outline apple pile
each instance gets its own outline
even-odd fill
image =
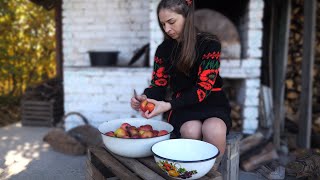
[[[148,100],[143,100],[140,104],[140,109],[144,112],[146,112],[148,110],[150,112],[152,112],[154,110],[155,104],[152,103],[147,101]]]
[[[113,137],[124,138],[136,139],[145,138],[149,138],[162,136],[168,134],[168,131],[164,130],[154,130],[152,126],[148,124],[144,125],[142,125],[139,127],[138,128],[129,124],[130,123],[123,123],[123,124],[113,132],[113,131],[106,132],[105,135]]]

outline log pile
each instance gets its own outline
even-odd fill
[[[299,113],[300,95],[302,90],[301,83],[302,68],[303,50],[303,0],[292,0],[292,12],[290,29],[289,46],[288,62],[286,78],[285,106],[286,110],[286,118],[293,122],[297,124],[299,119],[298,115]],[[313,92],[313,131],[319,133],[320,133],[320,120],[318,120],[320,117],[320,83],[316,83],[320,81],[320,22],[320,14],[319,10],[318,10],[317,21],[317,25],[315,59],[314,67]],[[320,3],[318,3],[318,9],[320,8]]]

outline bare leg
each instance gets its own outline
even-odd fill
[[[202,130],[203,140],[214,145],[218,148],[220,152],[219,157],[222,157],[225,151],[226,145],[226,133],[227,129],[226,125],[222,120],[218,118],[217,118],[214,117],[206,119],[203,123]]]
[[[180,131],[182,138],[193,139],[201,140],[202,134],[202,129],[201,131],[202,126],[202,122],[198,120],[191,120],[193,121],[188,121],[183,124],[180,129]]]

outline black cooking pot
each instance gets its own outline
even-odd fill
[[[92,66],[115,66],[117,64],[119,51],[90,51],[89,54],[91,65]]]

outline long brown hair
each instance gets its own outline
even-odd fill
[[[192,3],[188,5],[188,2],[185,0],[161,0],[157,8],[158,20],[160,27],[166,38],[170,39],[171,37],[168,36],[161,25],[159,18],[159,14],[160,10],[165,9],[171,10],[172,11],[178,14],[180,14],[185,18],[185,22],[182,34],[181,35],[180,40],[182,44],[180,56],[178,60],[177,65],[178,70],[179,70],[185,74],[188,75],[190,70],[192,66],[196,60],[196,52],[195,48],[196,44],[196,39],[197,31],[194,25],[194,0],[192,0]]]

